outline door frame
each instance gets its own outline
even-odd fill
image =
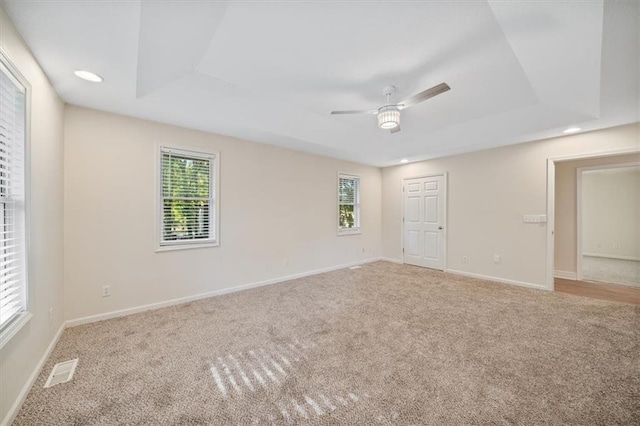
[[[443,272],[447,272],[447,240],[448,226],[447,222],[448,212],[448,172],[438,172],[416,175],[418,176],[403,177],[401,180],[401,190],[402,194],[401,199],[401,219],[402,217],[401,226],[401,242],[402,264],[405,264],[404,255],[404,227],[405,207],[404,205],[405,185],[406,180],[443,176],[443,207],[444,211],[443,216],[443,232],[442,236],[443,240]]]
[[[547,235],[546,240],[547,244],[546,255],[546,290],[554,291],[555,241],[554,235],[555,225],[555,163],[577,160],[594,158],[607,157],[629,154],[640,154],[640,149],[630,148],[632,149],[626,149],[593,153],[574,155],[547,158]]]
[[[583,276],[582,271],[582,191],[582,180],[584,171],[597,170],[602,170],[640,166],[640,161],[632,162],[603,165],[581,167],[576,169],[576,215],[576,280],[582,280]]]

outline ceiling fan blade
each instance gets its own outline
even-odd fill
[[[401,129],[400,125],[397,125],[397,126],[391,129],[390,128],[390,133],[393,134],[399,132]]]
[[[436,96],[450,90],[450,88],[447,83],[442,83],[423,91],[399,103],[401,105],[403,105],[402,109],[406,108],[428,99]]]
[[[332,110],[331,115],[335,115],[354,114],[377,114],[378,110],[346,110],[344,111],[333,111]]]

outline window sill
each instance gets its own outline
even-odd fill
[[[220,245],[219,242],[207,242],[209,243],[193,244],[180,244],[172,245],[158,246],[155,251],[156,253],[161,252],[173,251],[180,250],[186,250],[202,248],[218,247]]]
[[[361,234],[361,230],[358,228],[354,228],[356,229],[350,229],[338,230],[338,236],[350,235],[354,235]]]
[[[25,326],[30,320],[34,316],[29,312],[23,312],[11,321],[0,333],[0,349],[4,347],[10,340],[14,336],[19,332],[21,328]]]

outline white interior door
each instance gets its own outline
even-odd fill
[[[444,175],[435,176],[405,180],[403,189],[404,205],[403,230],[403,257],[404,263],[440,270],[444,270],[445,263],[445,229],[445,198]]]

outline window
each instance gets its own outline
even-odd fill
[[[338,216],[338,234],[349,234],[360,233],[360,177],[351,175],[340,174],[338,181],[338,205],[339,209]]]
[[[27,82],[0,51],[0,219],[1,223],[0,236],[0,347],[32,316],[28,312],[26,221],[26,197],[27,177],[26,173],[27,113]]]
[[[161,147],[160,212],[160,247],[179,246],[183,248],[196,245],[218,245],[218,229],[217,182],[218,154],[196,152],[165,147]]]

